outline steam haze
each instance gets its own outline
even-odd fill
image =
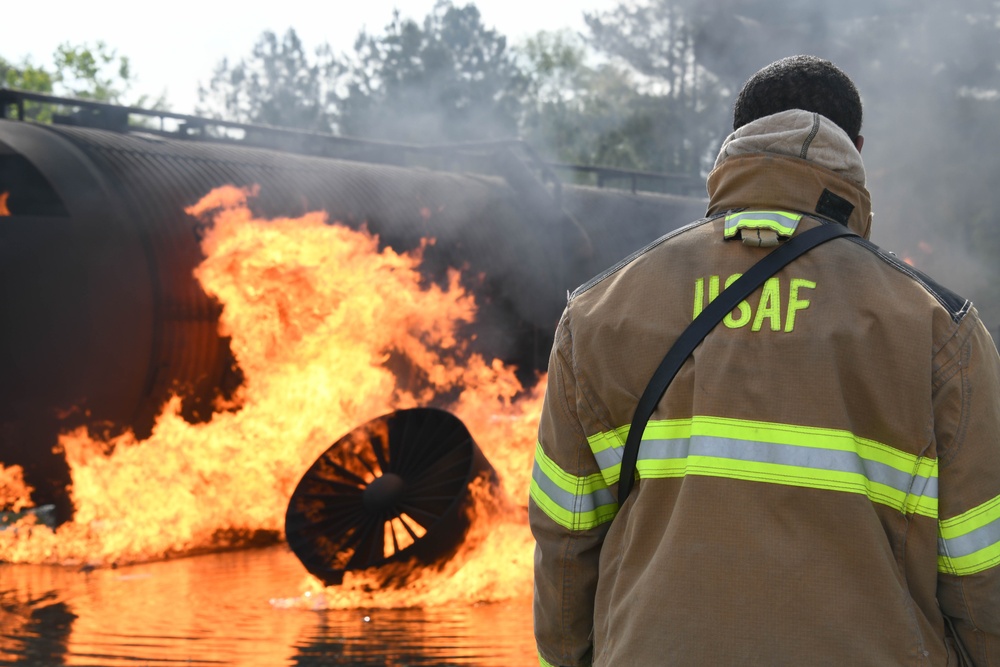
[[[999,202],[995,184],[1000,181],[1000,133],[995,129],[1000,93],[1000,54],[996,4],[974,0],[950,3],[848,0],[840,3],[675,0],[640,4],[659,8],[660,16],[671,16],[693,32],[693,52],[700,76],[718,83],[717,93],[725,112],[717,117],[716,137],[706,153],[713,158],[723,138],[731,131],[733,99],[741,86],[756,70],[782,57],[805,53],[827,58],[842,68],[858,85],[864,104],[864,159],[875,215],[872,240],[961,295],[974,301],[986,326],[996,335],[1000,330],[1000,297],[996,253],[1000,248],[1000,226],[994,212]],[[648,69],[656,65],[654,56],[644,56]],[[666,9],[682,12],[682,20]],[[713,88],[702,83],[706,95]]]
[[[482,0],[476,3],[484,27],[507,39],[508,49],[538,30],[571,29],[587,37],[597,62],[621,68],[589,79],[605,115],[586,128],[575,116],[557,119],[544,107],[539,126],[520,125],[520,134],[550,159],[705,175],[723,138],[730,132],[732,102],[738,88],[755,70],[781,57],[808,52],[837,62],[857,83],[865,103],[864,157],[875,216],[872,240],[975,303],[992,333],[1000,329],[1000,277],[994,253],[1000,252],[995,183],[1000,181],[1000,136],[995,126],[1000,96],[1000,53],[996,6],[982,0],[951,3],[847,0],[841,3],[666,0],[622,5],[625,14],[647,7],[659,8],[650,15],[671,18],[673,25],[646,22],[647,53],[633,49],[631,61],[582,17],[612,17],[619,6],[611,0],[589,0],[569,10]],[[190,112],[199,83],[207,83],[221,58],[241,59],[264,29],[280,35],[290,26],[299,32],[307,53],[326,43],[337,53],[349,53],[360,30],[377,37],[392,20],[392,7],[419,24],[433,11],[433,1],[411,1],[336,8],[318,15],[311,4],[243,2],[238,12],[184,2],[159,10],[153,22],[136,24],[133,5],[111,1],[84,7],[58,1],[42,18],[25,2],[5,8],[5,23],[20,27],[8,32],[1,55],[13,62],[25,56],[42,65],[57,43],[102,39],[131,59],[145,93],[155,95],[165,90],[175,111]],[[466,141],[516,136],[511,120],[517,110],[473,100],[454,105],[479,106],[484,113],[462,117],[436,115],[428,86],[400,85],[390,107],[370,114],[362,110],[353,129],[374,139],[417,142]],[[670,100],[656,93],[688,84],[697,79],[697,109],[681,119],[666,113],[628,147],[617,136],[633,131]],[[690,28],[690,61],[668,80],[669,67],[655,68],[657,52],[668,66],[671,53],[684,50],[668,40],[681,27]],[[565,138],[582,136],[597,148],[567,150]],[[648,243],[650,229],[641,229],[627,245]],[[563,88],[564,100],[579,100],[579,91]],[[646,85],[633,101],[625,88]],[[665,221],[663,232],[688,220]],[[644,106],[645,117],[625,105]],[[407,122],[405,127],[391,125],[392,118]]]

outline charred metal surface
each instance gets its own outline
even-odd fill
[[[146,436],[158,411],[173,391],[184,397],[184,415],[191,421],[208,418],[212,401],[241,382],[226,340],[217,335],[219,305],[207,297],[191,274],[203,258],[199,243],[203,228],[183,210],[220,185],[261,186],[254,212],[263,217],[294,217],[313,210],[326,210],[331,221],[356,227],[364,224],[399,252],[417,247],[423,238],[434,237],[421,267],[432,280],[443,280],[448,266],[462,269],[479,305],[473,350],[517,366],[527,379],[546,365],[551,336],[569,290],[653,239],[702,215],[705,202],[696,199],[561,185],[557,199],[546,199],[546,186],[517,173],[517,162],[506,159],[507,177],[318,157],[244,145],[183,140],[135,130],[128,132],[0,120],[0,193],[9,192],[9,215],[0,219],[0,463],[23,465],[38,504],[55,502],[60,520],[68,517],[67,472],[60,455],[52,453],[59,433],[83,424],[115,431],[129,427]]]
[[[447,412],[427,407],[397,411],[370,421],[337,440],[306,472],[291,497],[286,515],[285,531],[288,544],[310,573],[329,585],[340,584],[345,572],[380,567],[389,563],[410,562],[428,566],[447,558],[462,544],[476,509],[468,487],[478,477],[491,487],[498,485],[496,475],[460,419]]]

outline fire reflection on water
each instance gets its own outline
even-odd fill
[[[325,610],[286,609],[272,603],[301,585],[302,567],[284,544],[276,547],[215,554],[87,572],[67,568],[35,565],[0,565],[0,664],[45,665],[131,665],[214,664],[271,667],[286,665],[476,665],[486,667],[534,664],[529,598],[479,605],[454,605],[428,608]]]
[[[421,248],[404,254],[381,248],[374,235],[329,223],[321,212],[294,219],[258,220],[247,206],[255,191],[228,187],[214,191],[187,211],[210,227],[201,244],[206,257],[195,273],[198,280],[223,306],[219,332],[227,336],[246,380],[232,403],[219,403],[211,421],[193,425],[181,418],[179,398],[165,405],[150,438],[141,442],[129,433],[108,442],[82,428],[59,439],[73,476],[74,519],[53,531],[29,515],[0,533],[0,562],[45,564],[16,570],[27,586],[0,586],[4,607],[23,628],[3,628],[5,651],[28,635],[42,610],[63,611],[72,655],[99,655],[127,640],[146,656],[164,655],[164,645],[193,638],[209,649],[195,660],[242,660],[249,650],[265,664],[278,664],[304,627],[303,610],[404,609],[416,607],[469,610],[482,603],[524,605],[531,592],[532,542],[525,517],[534,441],[545,378],[525,389],[510,366],[470,353],[459,332],[475,315],[475,303],[456,270],[439,286],[420,275]],[[366,572],[350,573],[341,586],[325,589],[284,552],[300,579],[262,595],[272,576],[251,571],[216,587],[216,579],[179,568],[169,577],[157,576],[180,561],[153,562],[234,545],[261,533],[279,535],[289,497],[302,472],[336,439],[359,424],[388,411],[443,401],[443,406],[461,418],[500,477],[502,497],[490,499],[458,555],[440,568],[429,569],[402,589],[380,591]],[[197,561],[235,573],[249,552],[237,552]],[[385,362],[401,357],[420,381],[409,385],[398,383]],[[4,492],[26,498],[31,489],[17,485],[20,471],[0,465],[0,481],[8,480]],[[530,631],[530,614],[518,609],[516,625]],[[520,651],[533,644],[527,636],[519,638]],[[204,617],[207,607],[221,610],[216,617]],[[264,616],[270,629],[263,633],[257,625]]]

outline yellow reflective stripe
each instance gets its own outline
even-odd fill
[[[983,504],[954,517],[939,521],[939,545],[938,570],[943,573],[958,575],[969,575],[984,571],[1000,564],[1000,495]]]
[[[611,448],[624,446],[630,426],[626,425],[617,428],[610,431],[598,433],[589,437],[588,442],[592,451],[596,454],[600,452]],[[652,424],[656,422],[649,422]]]
[[[620,465],[622,453],[629,429],[628,425],[597,434],[588,437],[588,443],[599,465],[606,484],[610,486],[618,481],[620,474]]]
[[[662,478],[701,475],[856,493],[905,513],[937,518],[937,460],[906,453],[873,440],[862,438],[843,430],[705,416],[697,416],[690,419],[650,421],[644,433],[637,468],[640,478]],[[593,436],[588,440],[609,486],[618,481],[622,451],[628,431],[627,426]]]
[[[548,662],[539,654],[538,656],[539,662],[540,667],[557,667]]]
[[[770,229],[783,236],[792,236],[796,229],[803,215],[782,211],[746,211],[727,215],[725,219],[725,225],[724,238],[733,238],[740,229]]]
[[[544,513],[556,523],[570,530],[586,530],[600,525],[614,518],[618,511],[617,501],[611,493],[601,473],[596,473],[583,477],[573,475],[563,470],[545,454],[540,443],[537,443],[531,483],[529,489],[529,496]]]
[[[535,462],[548,479],[552,480],[558,487],[564,491],[578,495],[593,493],[607,487],[601,474],[596,473],[583,477],[573,475],[561,469],[544,451],[540,442],[536,443]]]

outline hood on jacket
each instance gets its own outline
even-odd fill
[[[708,176],[709,214],[743,208],[772,208],[818,214],[844,223],[866,238],[870,235],[872,218],[870,196],[865,186],[866,176],[860,153],[845,131],[821,114],[800,110],[788,110],[758,119],[738,129],[724,140],[713,170]]]
[[[714,168],[719,167],[730,157],[751,153],[771,153],[804,159],[831,170],[852,183],[863,188],[866,184],[866,177],[861,155],[847,133],[832,121],[817,113],[794,109],[763,117],[745,125],[728,136],[723,143]]]

